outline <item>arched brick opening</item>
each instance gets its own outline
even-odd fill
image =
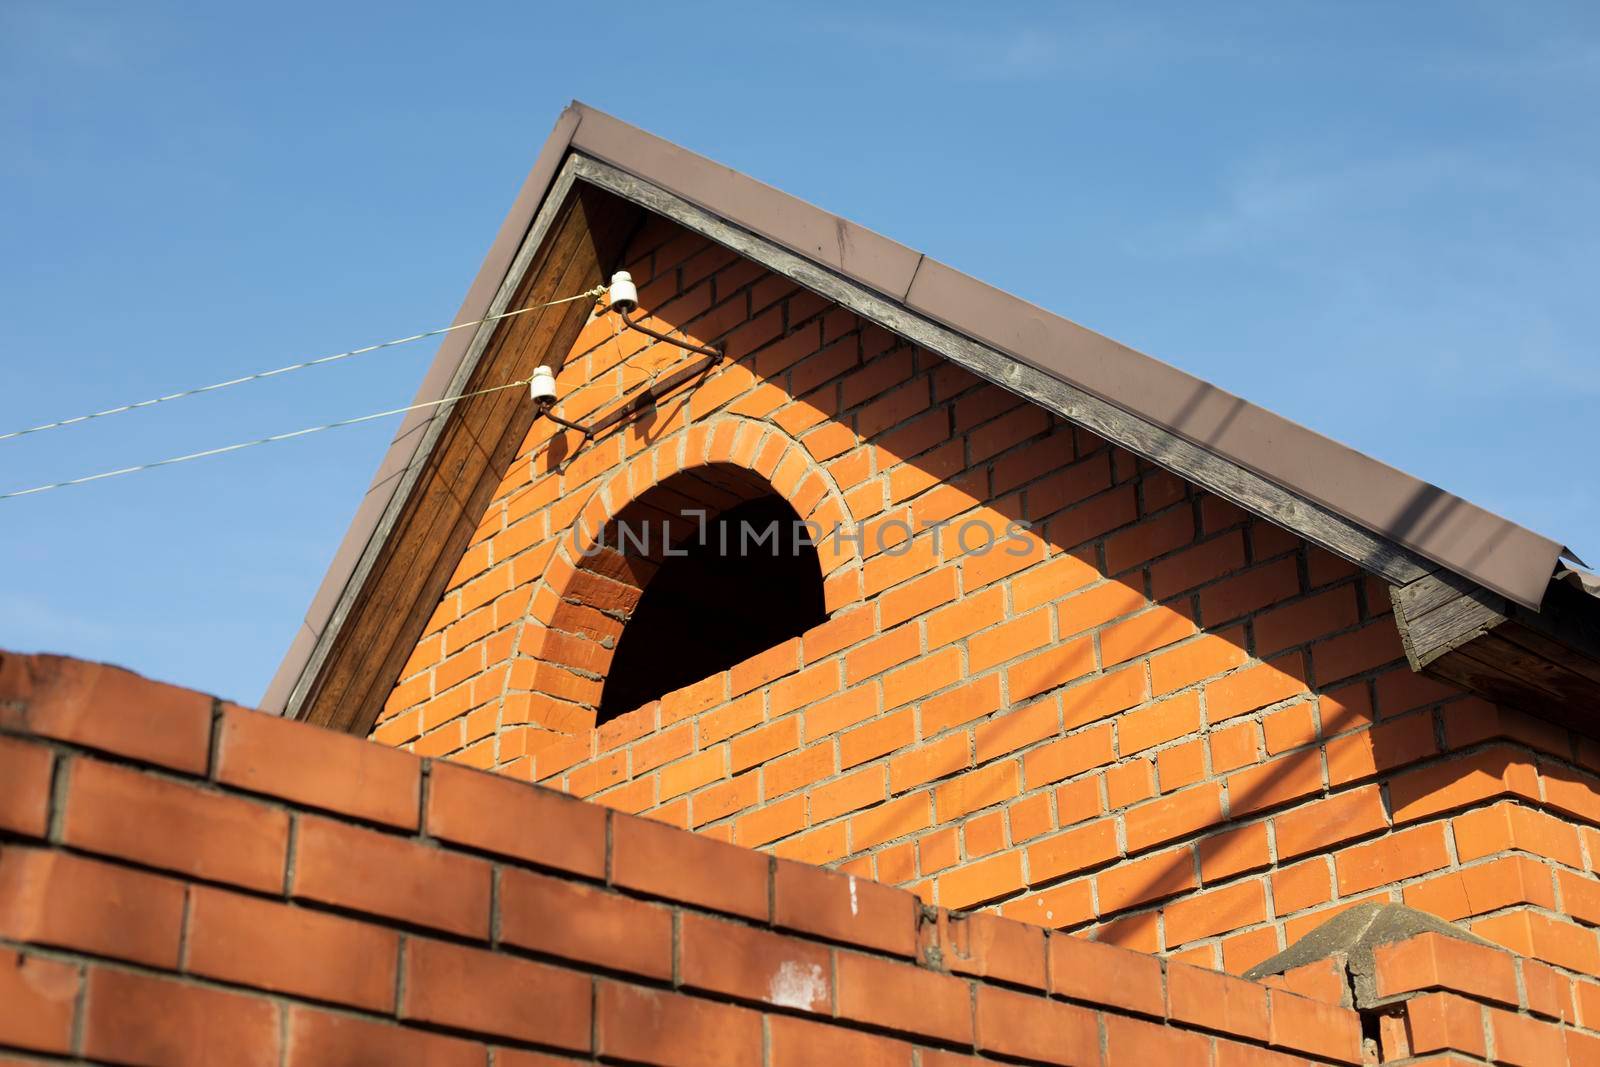
[[[825,533],[852,522],[839,490],[803,445],[772,424],[730,415],[694,425],[659,442],[632,459],[597,489],[562,538],[533,596],[517,640],[502,725],[525,722],[559,734],[576,734],[596,726],[606,680],[624,627],[662,563],[662,529],[669,531],[667,543],[676,545],[700,527],[702,512],[710,519],[742,504],[776,496],[814,529]],[[859,550],[847,539],[821,537],[816,556],[824,591],[824,607],[829,613],[861,599]],[[639,542],[639,530],[649,530],[648,546]],[[622,529],[633,532],[621,551]]]

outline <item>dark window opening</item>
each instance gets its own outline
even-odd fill
[[[771,495],[740,503],[707,522],[703,539],[698,533],[680,546],[687,554],[664,559],[622,631],[604,686],[597,720],[602,723],[668,693],[720,672],[826,620],[821,568],[816,550],[806,539],[797,514],[783,498]]]

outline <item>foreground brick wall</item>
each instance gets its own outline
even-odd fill
[[[603,1058],[653,1064],[861,1064],[945,1067],[992,1057],[1051,1064],[1217,1063],[1220,1067],[1362,1062],[1361,1023],[1342,988],[1286,979],[1271,988],[987,915],[954,916],[898,889],[749,851],[535,787],[233,707],[103,666],[49,657],[0,657],[0,1048],[127,1064],[322,1067],[363,1064],[529,1067]]]
[[[873,878],[948,907],[990,906],[1011,917],[1239,973],[1349,905],[1384,896],[1457,921],[1508,947],[1559,965],[1568,979],[1600,974],[1600,841],[1595,742],[1417,676],[1405,666],[1383,583],[1213,497],[694,237],[658,224],[637,238],[630,266],[659,325],[725,344],[734,362],[650,415],[583,450],[542,422],[501,488],[373,735],[386,743],[531,780],[713,837]],[[586,565],[569,544],[629,507],[673,492],[703,504],[739,497],[732,470],[780,492],[806,517],[864,524],[1029,520],[1036,534],[1029,555],[963,555],[947,529],[937,552],[930,532],[881,553],[876,541],[822,554],[830,621],[797,639],[595,729],[610,649],[652,566],[606,554]],[[561,378],[565,414],[584,419],[680,355],[598,319],[583,333]]]

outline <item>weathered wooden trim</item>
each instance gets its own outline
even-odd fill
[[[1412,669],[1420,671],[1445,654],[1485,635],[1506,621],[1511,610],[1504,598],[1485,590],[1466,579],[1448,572],[1439,572],[1391,589],[1390,596],[1402,642]]]
[[[1325,508],[1136,415],[906,309],[887,298],[745,230],[661,188],[596,159],[575,152],[571,162],[576,176],[675,222],[746,257],[926,349],[1101,436],[1395,584],[1405,584],[1437,569],[1433,563]]]

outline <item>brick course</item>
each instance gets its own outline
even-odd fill
[[[1361,1063],[1360,1022],[1353,1009],[1214,975],[1256,995],[1238,1018],[1186,1019],[1173,964],[987,914],[954,915],[903,890],[757,853],[528,785],[424,759],[416,811],[375,822],[372,798],[338,788],[289,797],[247,797],[220,773],[178,774],[147,759],[138,740],[119,751],[20,732],[3,740],[62,765],[62,786],[46,794],[47,828],[0,839],[0,1057],[41,1052],[115,1063],[318,1065],[367,1062],[527,1067],[614,1059],[651,1064],[805,1064],[825,1054],[907,1067],[1008,1058],[1047,1064],[1182,1062]],[[258,818],[290,826],[287,853],[270,840],[191,835],[187,824],[150,819],[140,835],[65,839],[58,826],[95,784],[79,768],[115,758],[119,774],[268,813]],[[524,809],[595,813],[541,827],[537,858],[442,839],[432,832],[429,783],[465,777]],[[79,708],[85,729],[105,718],[112,739],[167,726],[158,686],[127,675],[117,702]],[[351,753],[349,738],[306,727],[299,741],[311,766],[366,767],[373,753]],[[303,892],[307,839],[315,836],[362,844],[320,864],[337,893]],[[266,716],[217,740],[249,761],[282,751]],[[1555,1032],[1511,1004],[1494,1023],[1506,1041],[1567,1041],[1578,1029]],[[433,875],[441,905],[421,907],[412,886],[423,872]],[[1542,972],[1546,997],[1576,1003],[1560,977]],[[24,778],[0,781],[0,796],[9,804],[34,785]],[[102,668],[55,658],[45,668],[68,674]],[[256,714],[209,701],[217,722]],[[479,872],[498,889],[484,899],[467,890]],[[183,845],[191,859],[147,869]],[[0,688],[0,703],[27,704],[27,694]],[[570,858],[600,853],[594,874]],[[1453,959],[1437,952],[1431,983]]]

